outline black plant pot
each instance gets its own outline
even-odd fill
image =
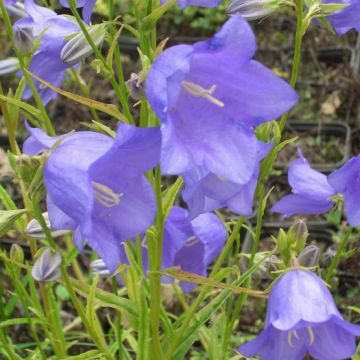
[[[348,125],[340,122],[333,122],[320,124],[316,122],[312,123],[304,122],[288,122],[285,128],[284,135],[288,138],[298,136],[303,142],[300,146],[304,155],[308,160],[313,168],[322,172],[328,173],[340,167],[349,159],[351,150],[351,131]],[[279,155],[278,160],[275,164],[275,168],[286,171],[291,161],[297,157],[296,147],[291,145],[286,147],[288,153],[283,150]]]

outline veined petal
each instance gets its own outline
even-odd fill
[[[88,171],[91,164],[109,150],[113,143],[113,139],[104,135],[93,132],[87,131],[85,132],[77,132],[68,136],[52,153],[47,162],[45,167],[44,174],[45,185],[49,196],[56,206],[76,222],[81,223],[88,212],[89,204],[89,197],[91,193],[91,188],[88,177]]]
[[[334,195],[335,195],[335,191],[328,182],[326,175],[323,174],[311,168],[307,160],[303,156],[299,149],[299,157],[291,163],[288,173],[289,181],[294,193],[303,195],[314,198],[322,199],[326,199]]]

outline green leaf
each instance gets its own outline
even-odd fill
[[[157,22],[163,14],[171,8],[178,0],[169,0],[162,5],[156,8],[152,13],[142,19],[142,31],[146,32],[151,30],[155,27]]]
[[[97,350],[92,350],[88,351],[79,355],[67,357],[67,360],[89,360],[101,358],[101,357],[105,355]]]
[[[164,220],[168,216],[174,203],[177,196],[184,182],[182,178],[183,177],[178,177],[175,183],[170,186],[163,194],[163,206]]]
[[[119,29],[114,36],[112,40],[106,60],[107,67],[108,66],[111,70],[113,67],[113,60],[114,52],[118,43],[118,39],[124,27],[124,25],[122,25]]]
[[[134,327],[136,327],[137,323],[137,316],[138,316],[135,304],[129,300],[108,292],[99,288],[96,288],[95,293],[94,300],[99,306],[104,307],[108,307],[113,308],[120,311],[124,311]],[[70,278],[71,285],[78,294],[88,299],[90,292],[90,286],[74,278]]]
[[[261,291],[253,290],[247,288],[236,286],[231,284],[225,283],[206,277],[202,276],[182,270],[180,267],[172,267],[174,268],[169,268],[163,271],[148,271],[148,274],[154,273],[158,273],[181,281],[185,281],[195,283],[200,285],[204,285],[209,286],[214,288],[227,289],[237,294],[245,293],[247,295],[259,298],[267,298],[267,294]]]
[[[4,187],[0,184],[0,200],[7,210],[18,210],[14,202],[6,191]],[[26,224],[26,220],[23,218],[19,216],[20,217],[16,220],[16,224],[20,230],[23,230],[25,228]]]
[[[41,115],[40,111],[36,108],[22,101],[18,100],[18,99],[3,95],[0,95],[0,99],[3,100],[8,103],[11,104],[15,105],[29,113],[37,118],[39,118]]]
[[[27,212],[27,210],[25,209],[22,209],[18,210],[0,210],[0,236],[2,236],[6,234],[12,227],[15,221],[20,218],[23,214]]]
[[[128,119],[121,113],[115,105],[103,103],[98,101],[69,92],[56,87],[34,74],[29,71],[27,71],[30,75],[40,82],[54,91],[76,102],[94,109],[105,113],[123,122],[128,123]]]
[[[30,321],[26,318],[15,318],[13,319],[5,320],[1,321],[0,326],[0,328],[5,328],[11,326],[28,324],[29,322]],[[46,324],[46,322],[39,320],[41,319],[32,318],[32,322],[35,324],[41,324],[39,323]]]

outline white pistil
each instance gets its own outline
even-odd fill
[[[199,85],[194,83],[190,82],[184,80],[184,81],[181,82],[182,86],[192,95],[198,97],[202,97],[208,100],[216,105],[220,107],[224,107],[225,104],[221,101],[212,96],[212,95],[216,89],[216,85],[212,85],[209,89],[206,89]]]
[[[120,199],[124,194],[122,193],[118,194],[113,192],[110,188],[102,184],[96,182],[92,182],[93,190],[94,188],[95,199],[102,205],[106,207],[113,207],[119,204],[120,203]]]
[[[309,336],[310,340],[310,344],[311,346],[314,342],[315,338],[313,330],[309,325],[307,328],[307,329]]]
[[[190,236],[187,240],[187,242],[185,244],[186,247],[190,247],[194,245],[198,242],[198,238],[195,236]]]

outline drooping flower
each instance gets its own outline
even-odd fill
[[[355,336],[360,336],[360,326],[345,321],[337,309],[331,294],[321,278],[312,272],[303,270],[290,270],[280,277],[271,290],[264,329],[257,338],[241,346],[238,350],[242,355],[250,358],[259,355],[262,360],[277,360],[281,359],[292,360],[302,360],[307,352],[316,359],[343,360],[351,357],[356,351]]]
[[[244,19],[237,15],[227,21],[221,30],[210,40],[198,42],[193,45],[177,45],[166,50],[155,60],[146,82],[146,95],[153,109],[162,122],[163,145],[161,162],[163,171],[169,174],[182,174],[196,167],[205,167],[208,171],[233,182],[244,184],[249,181],[255,171],[257,151],[256,139],[248,134],[248,128],[274,119],[292,107],[297,100],[297,96],[290,86],[257,61],[251,60],[256,48],[254,33]]]
[[[34,40],[41,35],[39,47],[32,57],[28,70],[41,78],[59,88],[65,78],[65,72],[70,66],[64,63],[60,58],[60,54],[63,47],[66,43],[65,39],[69,36],[80,31],[79,26],[67,17],[62,15],[58,15],[53,11],[44,7],[39,6],[32,0],[25,0],[25,10],[29,15],[17,21],[14,25],[14,30],[16,31],[22,28],[31,28],[34,36]],[[39,94],[44,104],[46,104],[51,100],[56,97],[56,93],[49,88],[41,86],[39,82],[35,81]],[[30,88],[26,87],[23,94],[23,99],[29,99],[32,95]]]
[[[305,214],[312,215],[325,213],[331,209],[333,205],[333,201],[329,198],[335,194],[335,191],[328,182],[326,175],[323,174],[311,168],[308,162],[303,156],[299,149],[299,157],[291,162],[288,172],[288,179],[293,193],[284,197],[271,208],[271,211],[281,214],[286,217],[298,214]]]
[[[82,8],[82,16],[85,23],[89,24],[91,19],[92,14],[96,1],[97,0],[76,0],[76,7],[78,8]],[[60,0],[60,4],[65,7],[69,8],[70,6],[67,0]]]
[[[331,4],[335,3],[342,4],[347,4],[348,6],[342,9],[337,11],[331,15],[327,18],[330,23],[339,35],[343,35],[351,29],[355,29],[356,31],[360,32],[360,0],[335,0],[337,1],[329,0],[323,0],[322,2]]]
[[[290,166],[288,172],[289,184],[291,185],[293,194],[287,195],[275,204],[271,209],[271,211],[279,213],[286,217],[298,214],[304,214],[313,215],[325,213],[331,209],[334,203],[331,197],[337,193],[341,194],[344,198],[345,210],[345,214],[350,226],[360,226],[360,204],[358,200],[360,195],[360,156],[354,157],[347,161],[340,169],[336,170],[327,176],[311,168],[308,162],[299,151],[299,158],[293,161]]]
[[[331,173],[328,177],[328,181],[335,191],[342,194],[344,198],[345,209],[346,217],[348,221],[351,226],[360,226],[360,201],[359,203],[360,195],[360,155],[352,158],[345,164],[339,169]]]
[[[81,249],[84,241],[99,254],[111,272],[115,271],[120,261],[125,255],[121,242],[133,238],[138,234],[142,233],[152,224],[156,210],[156,202],[152,187],[143,174],[155,166],[159,162],[161,137],[159,128],[138,128],[120,123],[116,139],[97,133],[89,131],[82,131],[64,136],[62,141],[51,153],[46,163],[44,171],[44,180],[47,193],[47,206],[51,225],[53,229],[74,231],[74,242]],[[31,155],[56,143],[60,138],[53,138],[51,143],[50,138],[38,129],[31,129],[32,135],[23,147]]]
[[[163,269],[176,266],[180,266],[182,270],[203,276],[207,276],[207,268],[219,255],[226,241],[227,233],[224,226],[218,217],[211,213],[205,213],[190,221],[186,210],[179,207],[173,207],[165,223],[165,229],[163,243],[163,250],[162,267]],[[181,287],[186,291],[190,291],[196,286],[194,283],[182,282]]]
[[[258,149],[257,152],[256,165],[253,174],[248,182],[244,184],[239,184],[218,176],[208,171],[204,168],[198,167],[191,170],[184,174],[185,188],[182,193],[183,198],[189,207],[189,214],[190,218],[194,218],[202,213],[226,207],[233,212],[239,215],[248,216],[252,215],[254,194],[256,189],[260,168],[260,162],[268,153],[272,146],[258,141],[257,145]],[[249,133],[255,138],[255,135],[249,129]]]
[[[188,6],[195,6],[213,8],[219,6],[222,1],[223,0],[179,0],[177,4],[181,7],[184,8]],[[169,0],[161,0],[161,4],[163,4],[167,2]]]

